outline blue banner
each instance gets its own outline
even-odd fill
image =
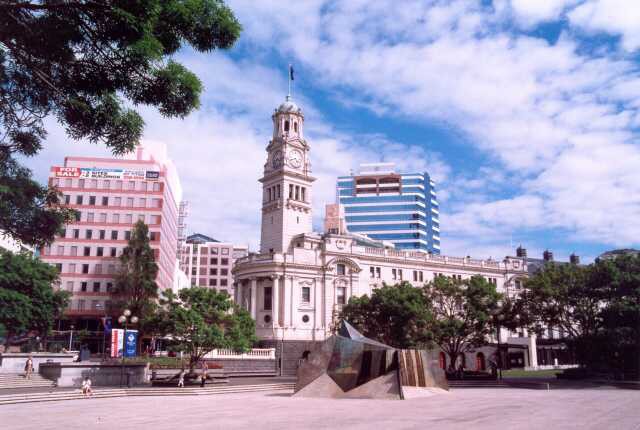
[[[136,357],[136,349],[138,334],[138,330],[127,330],[125,334],[124,345],[125,343],[124,350],[124,357]]]

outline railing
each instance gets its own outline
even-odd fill
[[[435,262],[459,266],[470,266],[492,268],[504,268],[503,263],[493,260],[487,260],[475,259],[468,257],[457,257],[445,256],[437,254],[430,254],[412,251],[400,251],[396,250],[370,247],[364,247],[364,253],[368,255],[382,256],[384,257],[420,260],[428,262]]]
[[[275,359],[275,348],[265,348],[263,349],[251,349],[250,351],[243,353],[238,353],[230,349],[216,349],[212,351],[205,355],[205,358],[210,359],[250,359],[273,360]]]

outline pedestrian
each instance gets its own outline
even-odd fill
[[[182,388],[184,387],[184,383],[185,371],[183,367],[179,375],[178,386],[178,387]]]
[[[25,364],[25,369],[24,367],[25,373],[25,377],[30,380],[33,372],[33,360],[31,355],[29,355]]]
[[[204,387],[206,383],[207,376],[208,366],[206,361],[203,361],[202,368],[201,383],[201,387]]]
[[[84,397],[88,397],[92,396],[92,387],[91,389],[92,382],[88,375],[86,376],[82,383],[82,392],[84,396]]]

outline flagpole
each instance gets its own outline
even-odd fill
[[[288,69],[287,74],[288,72],[288,98],[291,98],[291,63],[289,63]]]

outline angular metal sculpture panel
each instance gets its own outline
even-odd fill
[[[295,391],[295,396],[328,397],[388,398],[403,399],[403,386],[423,388],[432,387],[448,388],[443,371],[430,359],[426,351],[418,350],[399,350],[371,339],[365,337],[344,320],[337,335],[332,336],[324,342],[301,363],[298,369],[298,378]]]

